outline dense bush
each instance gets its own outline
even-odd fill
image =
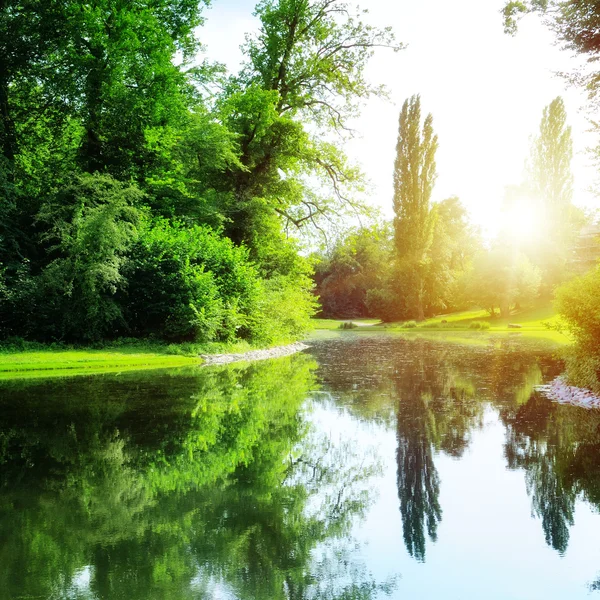
[[[138,207],[144,195],[135,187],[118,182],[108,175],[81,175],[51,197],[42,207],[36,219],[41,230],[40,238],[47,248],[44,265],[38,265],[25,261],[4,270],[4,291],[0,285],[0,313],[7,316],[8,335],[25,335],[45,340],[62,339],[97,340],[125,327],[122,311],[116,299],[117,292],[125,287],[126,283],[123,273],[128,260],[128,252],[137,237],[141,212]]]
[[[591,348],[596,348],[600,342],[600,267],[596,267],[585,275],[574,279],[557,289],[555,306],[570,331],[581,345]]]
[[[124,335],[139,337],[150,336],[171,341],[203,342],[242,339],[269,344],[297,338],[309,328],[309,320],[316,310],[308,261],[299,256],[294,245],[281,240],[273,254],[277,262],[262,268],[250,260],[249,250],[205,226],[184,224],[164,219],[151,219],[143,203],[144,196],[136,187],[121,183],[106,175],[81,175],[49,199],[38,214],[40,236],[47,249],[44,263],[33,265],[27,260],[0,269],[0,336],[5,337],[18,335],[38,340],[93,341]]]
[[[567,355],[566,360],[568,377],[573,384],[583,387],[593,389],[596,393],[600,393],[600,266],[584,275],[576,278],[558,288],[555,295],[555,306],[567,329],[577,342]]]
[[[278,341],[290,341],[296,339],[310,329],[310,318],[317,312],[317,302],[312,291],[313,284],[307,274],[280,276],[262,281],[262,292],[249,322],[249,329],[252,340],[265,344],[272,344]]]
[[[486,330],[490,328],[490,326],[489,322],[485,321],[472,321],[469,325],[470,330],[471,329],[480,330]]]
[[[128,286],[123,298],[127,323],[135,335],[153,335],[176,341],[229,341],[238,335],[249,337],[249,315],[256,307],[260,290],[260,281],[256,270],[249,262],[247,249],[235,246],[229,239],[221,237],[210,229],[198,226],[186,227],[161,220],[145,227],[132,251],[127,271]]]
[[[405,314],[403,296],[395,292],[390,285],[381,289],[377,288],[368,290],[366,296],[366,303],[370,315],[376,316],[385,322],[390,322],[401,319]]]
[[[317,257],[315,277],[321,308],[321,315],[327,318],[352,318],[374,316],[381,317],[381,303],[372,293],[369,301],[369,294],[375,289],[381,289],[387,280],[392,259],[392,236],[389,224],[352,231],[338,242],[330,251]]]

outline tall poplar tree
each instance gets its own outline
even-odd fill
[[[420,95],[416,95],[404,101],[399,120],[399,129],[394,170],[394,191],[393,204],[395,215],[394,221],[395,241],[399,267],[409,316],[424,320],[425,276],[431,242],[433,221],[430,209],[430,199],[437,174],[436,169],[435,156],[438,146],[438,138],[433,129],[433,117],[429,113],[422,123]]]
[[[571,166],[573,154],[571,128],[567,123],[567,116],[563,100],[558,96],[544,109],[539,132],[532,144],[527,186],[537,204],[540,221],[539,225],[545,232],[544,240],[538,241],[529,253],[533,261],[542,269],[543,277],[542,295],[549,295],[555,285],[564,279],[569,268],[569,256],[577,234],[584,221],[581,211],[573,205],[573,177]]]
[[[567,117],[564,103],[561,97],[557,97],[549,105],[544,108],[539,134],[535,140],[531,152],[530,178],[533,189],[536,194],[543,202],[549,217],[556,220],[571,205],[573,193],[573,176],[571,170],[571,163],[573,155],[571,127],[567,125]]]

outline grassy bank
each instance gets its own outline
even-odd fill
[[[556,344],[565,345],[571,343],[571,339],[566,335],[554,329],[558,322],[558,316],[550,305],[516,312],[505,318],[497,316],[493,318],[484,310],[473,310],[437,316],[418,323],[414,321],[387,323],[367,319],[351,320],[314,319],[315,333],[317,337],[326,331],[344,331],[343,324],[351,322],[358,325],[350,331],[361,333],[382,331],[387,332],[395,332],[410,336],[415,335],[465,341],[473,343],[478,339],[509,335],[547,340]]]
[[[201,364],[201,354],[240,353],[255,349],[248,342],[193,344],[169,344],[145,341],[127,340],[90,347],[76,347],[60,344],[47,345],[15,340],[0,344],[0,379],[60,376],[187,366]],[[487,344],[490,339],[508,335],[534,339],[546,340],[555,344],[565,345],[571,342],[568,337],[548,327],[557,323],[557,316],[550,306],[518,312],[507,318],[490,318],[485,311],[475,310],[434,317],[420,323],[410,322],[385,323],[372,319],[341,320],[327,319],[313,319],[314,330],[311,338],[327,337],[336,331],[343,335],[347,330],[342,329],[343,324],[351,322],[357,325],[349,330],[354,333],[384,332],[446,340],[450,342],[472,344]],[[509,329],[509,324],[520,326]]]
[[[17,340],[0,344],[0,379],[83,374],[186,366],[200,364],[199,354],[211,354],[237,352],[244,352],[252,349],[248,343],[240,342],[229,344],[219,343],[197,344],[165,344],[153,342],[127,341],[104,344],[99,347],[75,347],[59,344],[46,345]]]

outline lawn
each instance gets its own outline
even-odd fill
[[[359,326],[367,326],[369,327],[377,325],[381,323],[379,319],[364,319],[360,318],[358,319],[348,319],[344,320],[328,319],[312,319],[313,327],[317,330],[331,330],[340,329],[341,324],[351,322]]]
[[[34,343],[21,342],[0,347],[0,379],[73,375],[132,370],[177,367],[201,364],[200,354],[212,354],[224,352],[243,352],[250,349],[250,345],[244,342],[232,344],[168,344],[132,342],[109,344],[100,349],[84,348],[73,348],[62,346],[46,346]]]
[[[491,318],[485,310],[477,309],[432,317],[420,323],[406,322],[383,323],[379,321],[366,319],[352,320],[315,319],[314,323],[317,337],[319,337],[319,331],[330,330],[338,330],[342,332],[341,325],[350,321],[363,326],[350,330],[354,332],[371,332],[380,331],[397,332],[410,335],[440,332],[451,334],[455,332],[462,332],[460,336],[466,339],[473,339],[472,334],[483,336],[487,334],[492,335],[512,335],[524,337],[543,339],[562,345],[571,343],[571,339],[565,334],[559,332],[552,328],[558,324],[558,316],[550,305],[517,311],[507,318],[502,318],[498,316]],[[478,323],[486,323],[483,330],[479,328]],[[509,327],[509,325],[519,325],[519,327]],[[468,331],[468,337],[463,337]]]
[[[138,369],[143,369],[180,366],[198,364],[198,358],[157,353],[95,350],[85,350],[62,350],[10,352],[0,353],[0,379],[29,376],[47,376],[51,374],[64,374],[66,370],[71,374],[92,373]]]

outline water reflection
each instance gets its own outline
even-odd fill
[[[371,599],[385,597],[441,597],[442,593],[418,596],[426,581],[406,595],[403,590],[415,572],[449,584],[457,567],[484,573],[489,564],[510,564],[525,538],[498,535],[497,529],[511,529],[521,509],[542,550],[526,540],[533,561],[565,560],[579,539],[580,562],[582,543],[576,524],[582,503],[600,510],[600,412],[553,404],[536,394],[534,387],[559,373],[563,365],[545,349],[525,347],[509,339],[499,345],[466,346],[363,334],[315,344],[310,354],[251,365],[0,384],[0,598],[210,598],[278,600]],[[582,594],[567,586],[546,597],[571,599],[598,589],[595,569],[582,580]],[[372,532],[360,529],[375,518],[383,521],[385,538],[375,538],[383,550],[368,549]],[[499,505],[489,506],[493,495],[480,494],[482,485],[494,486],[494,476],[503,480],[496,491]],[[482,598],[462,586],[446,597]],[[395,571],[379,566],[388,552],[396,557]],[[535,598],[540,585],[538,579],[520,597]],[[481,484],[482,468],[499,467]],[[516,506],[507,518],[499,509],[503,504]],[[484,536],[472,525],[479,518],[477,527],[492,525]],[[493,598],[516,597],[502,589]],[[586,556],[595,550],[593,542],[583,546]],[[402,569],[402,579],[386,579]],[[475,569],[479,552],[488,553]],[[498,566],[503,581],[512,577]]]
[[[220,594],[233,598],[370,598],[382,588],[365,571],[346,536],[351,521],[361,515],[369,504],[369,479],[374,472],[349,452],[321,437],[312,427],[302,407],[310,389],[314,389],[314,361],[305,355],[244,367],[103,376],[29,383],[3,383],[0,395],[0,596],[47,598],[205,598]],[[342,454],[345,468],[338,468]]]
[[[532,512],[541,519],[546,542],[563,555],[567,550],[574,513],[575,503],[578,497],[583,497],[596,508],[600,508],[600,414],[596,411],[587,411],[583,409],[553,404],[538,394],[532,394],[527,403],[523,405],[506,421],[507,429],[506,454],[509,467],[525,470],[527,489],[532,501]]]
[[[482,404],[474,401],[474,389],[472,383],[461,376],[449,362],[443,363],[443,367],[430,359],[427,345],[416,344],[408,360],[399,360],[394,371],[396,391],[396,427],[398,444],[397,455],[397,482],[403,526],[404,541],[409,554],[419,560],[424,561],[426,552],[426,533],[433,542],[437,539],[437,528],[442,516],[442,510],[439,502],[440,478],[434,462],[434,453],[440,451],[455,457],[460,457],[468,445],[470,430],[482,416]]]
[[[440,499],[441,477],[435,462],[441,454],[459,459],[468,448],[472,432],[481,426],[486,407],[493,407],[506,429],[505,453],[507,468],[524,471],[526,488],[531,500],[532,515],[540,519],[546,543],[561,554],[567,550],[576,499],[581,496],[600,509],[600,413],[552,404],[534,392],[535,386],[557,374],[562,366],[548,351],[523,347],[509,340],[498,347],[468,347],[420,340],[376,339],[363,336],[350,343],[354,347],[332,358],[320,355],[324,348],[316,347],[315,352],[322,366],[320,373],[324,383],[359,419],[380,418],[387,422],[394,417],[397,440],[397,486],[405,547],[411,556],[422,562],[426,557],[426,540],[436,541],[443,511]]]

